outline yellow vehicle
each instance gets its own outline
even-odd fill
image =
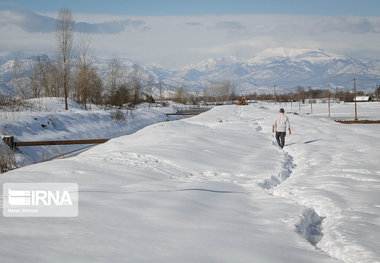
[[[240,105],[248,105],[248,103],[246,97],[243,96],[241,99],[237,100],[237,104]]]

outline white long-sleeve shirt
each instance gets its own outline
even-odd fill
[[[290,129],[290,125],[288,117],[283,114],[284,113],[279,113],[275,118],[273,123],[274,129],[277,132],[286,132],[287,127],[289,129]]]

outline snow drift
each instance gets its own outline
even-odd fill
[[[379,198],[380,180],[378,154],[380,140],[377,125],[346,125],[334,123],[331,119],[303,115],[307,109],[302,107],[301,115],[289,115],[293,133],[288,137],[284,151],[278,148],[271,133],[271,124],[279,105],[255,104],[246,106],[222,106],[190,119],[154,124],[135,133],[115,139],[91,149],[75,157],[43,163],[18,169],[2,175],[0,182],[76,182],[79,186],[79,216],[75,218],[0,218],[1,243],[0,258],[1,262],[52,262],[264,262],[340,262],[377,262],[380,256],[378,249],[380,245]],[[262,188],[260,184],[274,176],[280,178],[277,184]],[[371,104],[372,114],[377,116],[380,104]],[[314,111],[321,115],[325,107],[314,105]],[[288,112],[293,109],[288,105],[282,105]]]

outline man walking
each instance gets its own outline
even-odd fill
[[[284,110],[285,109],[281,108],[278,115],[275,117],[272,128],[272,133],[276,132],[276,135],[275,135],[278,145],[282,148],[284,147],[285,143],[286,130],[288,127],[289,134],[290,136],[291,132],[290,125],[288,117],[284,114]]]

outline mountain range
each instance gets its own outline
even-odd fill
[[[372,92],[380,82],[380,60],[369,60],[357,59],[349,56],[334,54],[323,50],[275,48],[277,49],[268,49],[250,58],[227,57],[207,59],[196,64],[189,65],[181,69],[171,70],[156,64],[139,65],[143,74],[156,82],[161,81],[166,90],[172,90],[181,86],[186,87],[190,92],[200,91],[211,82],[230,80],[236,86],[237,94],[242,94],[272,92],[274,84],[279,92],[293,91],[297,86],[320,88],[327,88],[328,83],[333,88],[352,90],[353,86],[353,79],[356,78],[358,91]],[[12,60],[4,57],[0,59],[0,77],[2,90],[8,89],[11,78],[11,70]],[[95,65],[105,71],[107,60],[97,60]],[[125,67],[132,67],[133,63],[128,60],[123,60]]]

